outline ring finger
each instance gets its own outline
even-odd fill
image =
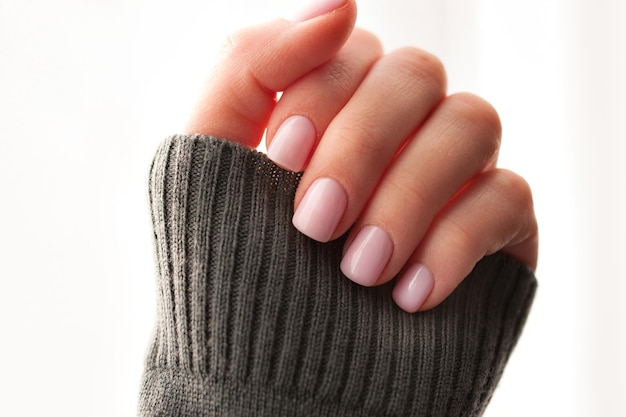
[[[500,141],[500,124],[497,114],[490,105],[478,97],[468,94],[455,94],[441,103],[389,167],[347,241],[342,270],[347,277],[362,285],[369,286],[381,284],[390,280],[400,271],[422,239],[437,215],[470,180],[487,167],[494,164]]]

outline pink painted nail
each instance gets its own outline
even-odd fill
[[[338,8],[347,2],[344,0],[311,0],[309,4],[304,7],[294,14],[290,20],[298,22],[302,22],[322,15],[330,12]]]
[[[299,231],[313,239],[321,242],[325,242],[329,241],[338,225],[344,213],[347,206],[347,196],[342,186],[335,180],[328,178],[319,178],[309,188],[294,214],[292,221],[294,225]]]
[[[285,169],[296,172],[303,170],[305,164],[307,160],[315,141],[316,135],[315,128],[310,120],[303,116],[293,116],[285,120],[276,133],[268,149],[268,157],[278,165]]]
[[[375,226],[365,226],[351,243],[342,260],[341,265],[341,269],[345,276],[353,281],[361,285],[368,286],[374,285],[377,281],[388,262],[393,252],[393,244],[387,233],[381,229]]]
[[[399,279],[393,291],[393,298],[398,306],[404,310],[411,313],[418,311],[432,290],[434,285],[434,280],[432,275],[428,268],[421,264],[415,264],[403,273]]]

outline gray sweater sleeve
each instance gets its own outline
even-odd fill
[[[443,304],[425,313],[407,314],[393,304],[390,284],[375,288],[362,288],[342,276],[339,268],[343,239],[320,245],[296,231],[292,226],[293,200],[300,176],[278,168],[263,155],[229,142],[201,136],[177,136],[167,139],[158,150],[151,169],[149,189],[157,265],[158,319],[146,362],[139,403],[139,416],[231,416],[290,416],[481,416],[523,327],[536,287],[536,279],[526,267],[501,254],[486,257]]]

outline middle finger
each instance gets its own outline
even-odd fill
[[[413,48],[403,48],[384,56],[373,66],[353,96],[328,126],[304,174],[296,196],[293,223],[304,234],[316,240],[323,242],[336,238],[347,231],[361,212],[385,170],[410,134],[418,127],[445,94],[445,73],[439,60],[426,52]]]

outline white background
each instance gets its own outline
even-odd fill
[[[297,5],[295,1],[211,0],[155,1],[139,0],[0,0],[0,416],[134,416],[144,353],[154,324],[154,296],[151,235],[145,185],[152,152],[163,137],[179,131],[222,39],[234,28],[291,12]],[[411,44],[437,53],[448,69],[451,92],[465,90],[483,95],[498,108],[505,127],[501,164],[524,175],[533,187],[541,231],[540,288],[528,325],[486,414],[490,416],[626,416],[625,239],[626,234],[624,162],[626,75],[626,3],[618,1],[531,0],[523,2],[487,0],[360,0],[359,24],[379,35],[387,49]]]

